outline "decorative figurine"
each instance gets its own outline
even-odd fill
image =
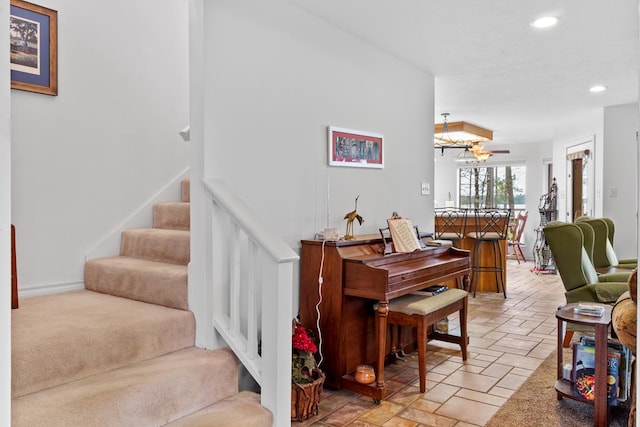
[[[353,229],[353,221],[357,219],[360,225],[364,222],[364,218],[357,213],[357,203],[359,196],[357,196],[355,200],[355,209],[344,216],[344,219],[347,219],[346,230],[344,238],[346,240],[354,240]]]

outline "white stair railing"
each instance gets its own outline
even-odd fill
[[[261,388],[262,405],[274,413],[274,426],[290,426],[291,372],[291,333],[293,286],[293,268],[299,257],[282,239],[263,224],[257,216],[218,179],[205,178],[203,182],[207,196],[207,270],[205,278],[210,290],[206,293],[210,299],[213,327],[225,343],[216,343],[216,347],[227,346],[231,348]]]

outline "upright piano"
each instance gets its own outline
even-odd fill
[[[349,389],[371,397],[377,401],[387,396],[384,380],[384,364],[391,347],[387,332],[386,318],[388,301],[435,284],[454,283],[456,278],[462,278],[464,283],[469,283],[469,251],[448,246],[432,247],[410,253],[395,253],[384,255],[384,244],[381,238],[374,235],[356,236],[355,240],[339,241],[303,240],[301,249],[300,294],[300,321],[306,328],[317,331],[318,313],[321,338],[321,368],[326,376],[325,384],[330,387]],[[363,364],[375,366],[376,382],[366,385],[356,382],[353,376],[358,366]],[[410,347],[414,340],[411,334],[404,333],[401,341]]]

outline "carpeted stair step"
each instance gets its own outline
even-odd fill
[[[150,228],[142,228],[140,229],[132,229],[123,231],[122,235],[120,255],[160,262],[164,262],[183,265],[187,265],[190,258],[190,238],[189,231],[181,230],[158,229]]]
[[[195,341],[195,324],[192,312],[154,305],[86,290],[22,299],[18,310],[12,310],[12,397],[17,397],[74,381],[193,346]]]
[[[190,179],[189,178],[185,179],[181,182],[181,201],[186,202],[190,202]]]
[[[273,416],[267,409],[261,406],[260,401],[260,396],[255,393],[244,391],[233,395],[195,413],[166,425],[165,427],[236,427],[240,426],[255,427],[271,427],[273,423]]]
[[[12,427],[32,427],[41,426],[54,427],[81,426],[85,427],[140,426],[161,426],[207,407],[238,392],[238,361],[229,349],[210,351],[193,347],[78,380],[58,387],[27,395],[12,401]],[[235,416],[242,421],[243,412],[241,407]]]
[[[189,230],[190,226],[190,202],[160,202],[153,205],[153,227],[156,228],[168,229]]]
[[[118,256],[90,260],[85,263],[84,273],[85,287],[90,290],[126,298],[183,310],[188,310],[187,266],[183,265],[164,263],[123,256]]]

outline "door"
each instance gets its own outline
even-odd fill
[[[593,150],[594,142],[593,138],[581,143],[568,147],[566,152],[567,166],[567,180],[566,185],[567,203],[566,221],[573,222],[577,217],[585,215],[592,216],[594,212],[595,192],[593,162]]]
[[[585,207],[583,204],[583,162],[581,158],[571,160],[572,193],[571,204],[571,219],[574,220],[578,217],[584,215]]]

